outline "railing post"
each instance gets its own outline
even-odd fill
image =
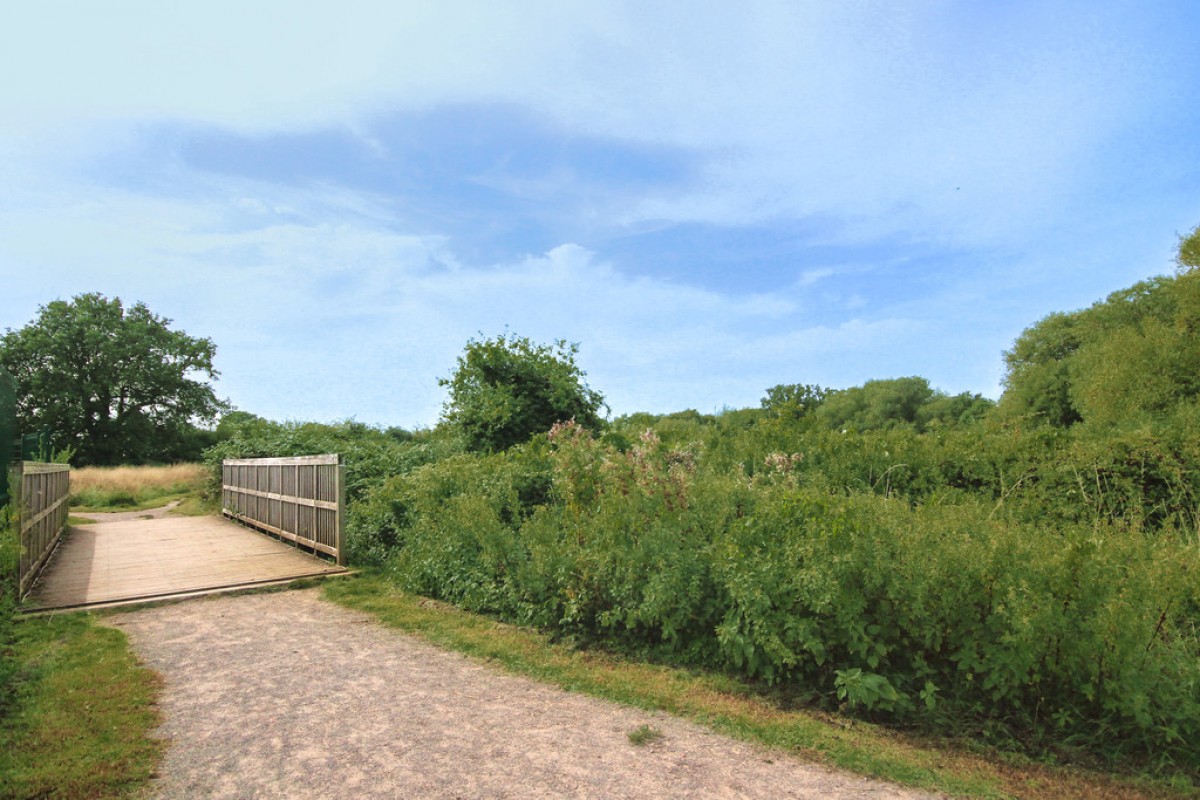
[[[335,470],[336,489],[335,494],[337,505],[336,520],[335,524],[336,528],[335,532],[337,555],[337,563],[340,567],[345,565],[345,556],[343,544],[343,537],[346,501],[345,472],[345,466],[339,455],[338,463]]]

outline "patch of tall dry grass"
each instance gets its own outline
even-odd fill
[[[167,466],[84,467],[71,470],[71,505],[100,508],[112,507],[154,505],[154,499],[197,492],[202,488],[207,473],[201,464],[178,464]]]
[[[148,489],[155,490],[185,491],[200,487],[206,476],[203,465],[198,464],[177,464],[166,466],[83,467],[71,471],[70,480],[72,491],[96,490],[106,492],[123,492],[134,494]]]

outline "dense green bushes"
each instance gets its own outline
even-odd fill
[[[1037,743],[1064,742],[1111,755],[1137,755],[1198,769],[1194,740],[1200,731],[1197,551],[1179,535],[1141,535],[1100,520],[1046,527],[1002,518],[991,501],[908,503],[868,486],[833,492],[804,470],[809,459],[774,453],[751,476],[708,467],[700,447],[669,446],[649,431],[623,451],[572,425],[557,426],[547,439],[488,456],[458,455],[390,480],[367,495],[358,519],[388,533],[393,577],[407,589],[586,639],[601,639],[695,663],[716,665],[877,716]]]
[[[1200,731],[1200,705],[1195,694],[1200,643],[1191,624],[1197,601],[1194,550],[1161,539],[1128,536],[1114,529],[1069,528],[1053,530],[995,522],[982,508],[965,504],[913,510],[877,497],[841,497],[791,490],[765,496],[748,524],[731,528],[717,564],[732,604],[719,630],[723,650],[735,665],[772,679],[796,680],[827,694],[849,670],[881,675],[896,692],[862,691],[856,702],[904,717],[915,715],[942,721],[953,718],[982,728],[1123,749],[1196,763],[1190,739]]]

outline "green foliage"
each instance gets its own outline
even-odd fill
[[[863,672],[859,667],[847,670],[837,670],[834,682],[838,699],[851,709],[862,708],[870,711],[877,708],[888,710],[896,708],[901,702],[903,698],[891,684],[886,677],[869,672]],[[927,685],[933,686],[930,681]]]
[[[1008,369],[1000,410],[1004,418],[1066,428],[1081,422],[1104,430],[1137,425],[1175,413],[1179,406],[1196,403],[1200,393],[1200,275],[1187,273],[1174,277],[1157,277],[1113,294],[1087,309],[1067,314],[1053,314],[1026,330],[1005,357]]]
[[[0,505],[6,504],[9,499],[9,474],[7,466],[17,441],[16,396],[16,384],[14,379],[0,366],[0,453],[4,454],[0,459]]]
[[[231,409],[222,414],[213,432],[215,443],[225,441],[239,435],[251,435],[255,432],[264,430],[271,425],[269,421],[248,412]]]
[[[656,742],[662,739],[664,735],[661,731],[648,725],[643,724],[627,733],[627,737],[631,744],[640,747]]]
[[[1010,418],[1023,417],[1058,427],[1067,427],[1080,420],[1081,416],[1071,401],[1069,372],[1067,360],[1078,350],[1080,342],[1075,315],[1056,313],[1048,316],[1020,336],[1011,350],[1004,354],[1007,367],[1005,391],[1000,404],[1000,411]]]
[[[809,415],[824,402],[829,392],[818,385],[798,384],[779,384],[768,389],[761,403],[762,409],[773,416],[795,421],[803,418]]]
[[[1187,311],[1200,301],[1200,276],[1184,276],[1140,285],[1131,293],[1116,293],[1097,310],[1092,335],[1082,345],[1071,366],[1073,398],[1086,423],[1107,427],[1116,426],[1128,420],[1170,412],[1180,402],[1196,398],[1200,383],[1196,370],[1200,365],[1196,324],[1200,319]]]
[[[204,379],[218,376],[212,365],[216,347],[210,339],[194,338],[169,327],[171,321],[157,316],[141,303],[125,309],[121,301],[93,293],[80,295],[68,302],[54,301],[42,307],[37,318],[21,330],[9,330],[0,340],[0,364],[16,378],[19,423],[27,431],[50,430],[53,451],[73,449],[79,465],[165,462],[195,457],[206,442],[193,423],[212,421],[224,406]]]
[[[814,385],[796,384],[771,386],[761,403],[762,409],[780,427],[797,430],[848,430],[861,431],[906,428],[922,431],[932,428],[972,424],[982,419],[993,408],[993,402],[977,394],[964,393],[952,396],[931,388],[927,380],[918,376],[894,379],[868,381],[863,386],[839,390],[828,390]]]
[[[821,405],[818,414],[822,417],[825,427],[838,429],[851,428],[862,430],[886,428],[902,425],[916,425],[918,410],[933,397],[933,390],[925,379],[917,377],[868,381],[863,386],[832,392]]]
[[[600,411],[604,404],[602,395],[586,385],[585,374],[574,361],[579,347],[560,340],[551,345],[539,345],[526,338],[503,334],[493,339],[469,341],[453,375],[438,382],[450,390],[442,416],[446,425],[461,434],[469,451],[496,452],[528,440],[536,434],[547,432],[553,424],[572,419],[590,429],[598,429],[602,423]]]
[[[983,418],[994,404],[978,394],[964,393],[952,396],[932,389],[926,379],[917,376],[895,379],[867,381],[863,386],[828,392],[815,411],[816,425],[827,429],[860,431],[905,428],[923,431],[930,427],[970,424]]]
[[[15,619],[17,604],[20,545],[15,523],[15,506],[10,502],[0,507],[0,721],[4,718],[10,710],[9,706],[15,696],[14,680],[19,666],[14,654],[15,631]]]
[[[1127,536],[1114,529],[1070,528],[1051,530],[989,521],[984,509],[967,505],[909,510],[892,502],[860,496],[837,499],[813,493],[783,491],[742,529],[733,531],[722,564],[723,581],[731,588],[732,606],[719,631],[727,658],[770,679],[851,690],[853,669],[885,677],[898,695],[879,694],[875,708],[918,717],[953,714],[959,726],[989,736],[999,726],[1034,738],[1058,736],[1089,744],[1096,730],[1120,731],[1120,747],[1136,750],[1156,741],[1143,755],[1170,751],[1174,759],[1190,759],[1175,737],[1196,729],[1200,707],[1186,697],[1198,676],[1178,673],[1200,646],[1192,621],[1198,591],[1188,576],[1189,549],[1174,542]],[[871,686],[866,682],[855,701],[866,708]]]
[[[941,392],[935,392],[932,397],[928,398],[917,411],[916,428],[923,431],[939,427],[956,426],[969,426],[985,419],[995,406],[995,402],[976,393],[965,392],[955,395],[948,395]]]

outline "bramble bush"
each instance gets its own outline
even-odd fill
[[[1184,535],[1148,535],[1096,519],[1047,527],[1003,518],[990,498],[924,503],[902,500],[875,487],[837,487],[813,478],[807,453],[769,453],[751,475],[707,468],[700,445],[668,444],[648,430],[621,448],[571,423],[525,445],[491,455],[462,454],[423,466],[369,491],[360,511],[391,538],[391,574],[407,589],[575,637],[655,652],[684,662],[719,666],[765,682],[786,686],[869,716],[1043,746],[1071,745],[1113,758],[1133,756],[1194,771],[1199,767],[1193,742],[1200,732],[1197,552]]]

